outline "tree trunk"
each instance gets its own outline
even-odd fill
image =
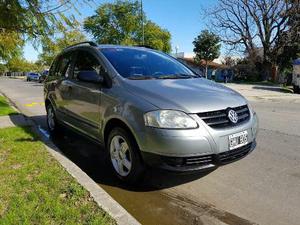
[[[205,68],[205,77],[207,80],[208,70],[208,64],[206,59]]]
[[[274,64],[273,63],[271,70],[272,77],[272,81],[274,82],[278,81],[278,66]]]
[[[264,61],[262,65],[262,72],[261,70],[262,75],[262,79],[263,81],[267,81],[270,80],[272,72],[272,65],[268,62]]]

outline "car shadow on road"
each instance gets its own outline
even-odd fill
[[[86,173],[97,183],[101,185],[111,186],[137,192],[141,192],[154,191],[172,187],[193,181],[205,176],[214,170],[201,172],[186,174],[188,173],[174,173],[152,168],[147,168],[144,179],[140,181],[138,185],[130,186],[120,181],[113,173],[113,171],[107,159],[107,155],[103,147],[83,137],[71,130],[64,128],[60,134],[55,137],[50,137],[50,139],[61,152]],[[47,139],[47,133],[45,133],[46,127],[46,116],[32,116],[31,118],[40,128],[40,132],[45,136],[41,140],[50,147],[49,143],[49,139]]]
[[[198,179],[208,174],[209,172],[204,173],[182,174],[177,174],[153,168],[147,168],[144,178],[139,184],[138,186],[132,186],[126,185],[122,182],[121,182],[114,176],[113,171],[108,161],[108,157],[104,148],[80,136],[72,131],[64,129],[63,134],[51,139],[55,144],[64,154],[85,172],[97,183],[112,186],[117,186],[117,187],[133,191],[152,191],[172,187]]]

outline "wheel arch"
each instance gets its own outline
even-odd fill
[[[131,128],[127,123],[122,120],[118,118],[110,118],[106,123],[103,130],[103,139],[105,146],[107,146],[107,142],[109,134],[114,128],[119,127],[125,129],[133,139],[138,148],[139,147],[138,140]]]

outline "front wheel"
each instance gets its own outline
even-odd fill
[[[107,144],[107,150],[109,153],[109,158],[112,167],[114,171],[118,178],[125,182],[133,184],[137,182],[142,176],[144,172],[144,165],[140,156],[139,151],[140,151],[134,139],[126,129],[120,128],[115,128],[110,132]]]

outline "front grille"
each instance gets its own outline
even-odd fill
[[[215,111],[206,112],[197,114],[207,125],[213,128],[223,128],[235,126],[240,124],[249,120],[250,116],[250,113],[247,105],[243,105],[243,106]],[[228,118],[227,113],[229,109],[233,109],[238,115],[238,120],[236,124],[232,123]]]
[[[213,162],[213,156],[211,155],[205,155],[203,156],[198,156],[185,158],[185,163],[183,164],[188,165],[205,165],[209,164]]]
[[[218,154],[218,159],[220,163],[228,163],[239,159],[242,158],[248,154],[251,149],[251,147],[252,143],[250,143],[246,145],[236,149],[224,152]]]

